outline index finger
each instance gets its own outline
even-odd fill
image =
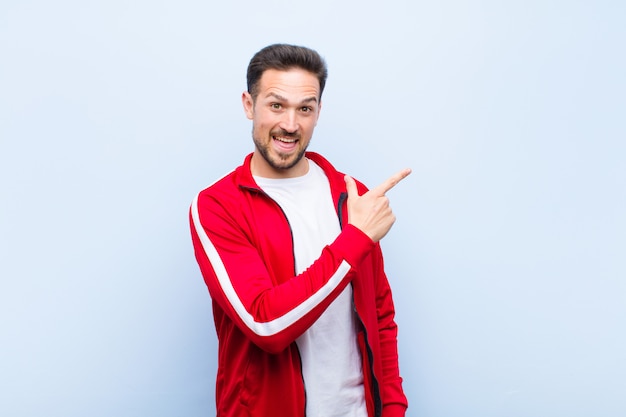
[[[412,172],[410,168],[405,168],[390,177],[385,181],[370,191],[382,195],[383,195],[400,182],[400,181],[406,177]]]

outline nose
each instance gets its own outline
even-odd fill
[[[279,127],[287,132],[292,133],[296,132],[298,129],[298,122],[296,113],[293,109],[284,113],[279,125]]]

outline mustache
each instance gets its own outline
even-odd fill
[[[277,129],[270,132],[271,137],[272,136],[276,136],[299,140],[301,137],[300,133],[298,131],[294,132],[289,132],[283,129]]]

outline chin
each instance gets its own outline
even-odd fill
[[[288,170],[292,168],[297,165],[297,164],[300,160],[300,158],[295,158],[297,159],[279,159],[278,161],[274,161],[270,164],[274,169],[279,170]]]

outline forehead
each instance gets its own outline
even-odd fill
[[[263,98],[273,94],[277,94],[289,98],[315,97],[319,98],[320,87],[319,82],[315,74],[300,68],[292,68],[287,70],[268,69],[262,74],[259,84],[259,97]]]

